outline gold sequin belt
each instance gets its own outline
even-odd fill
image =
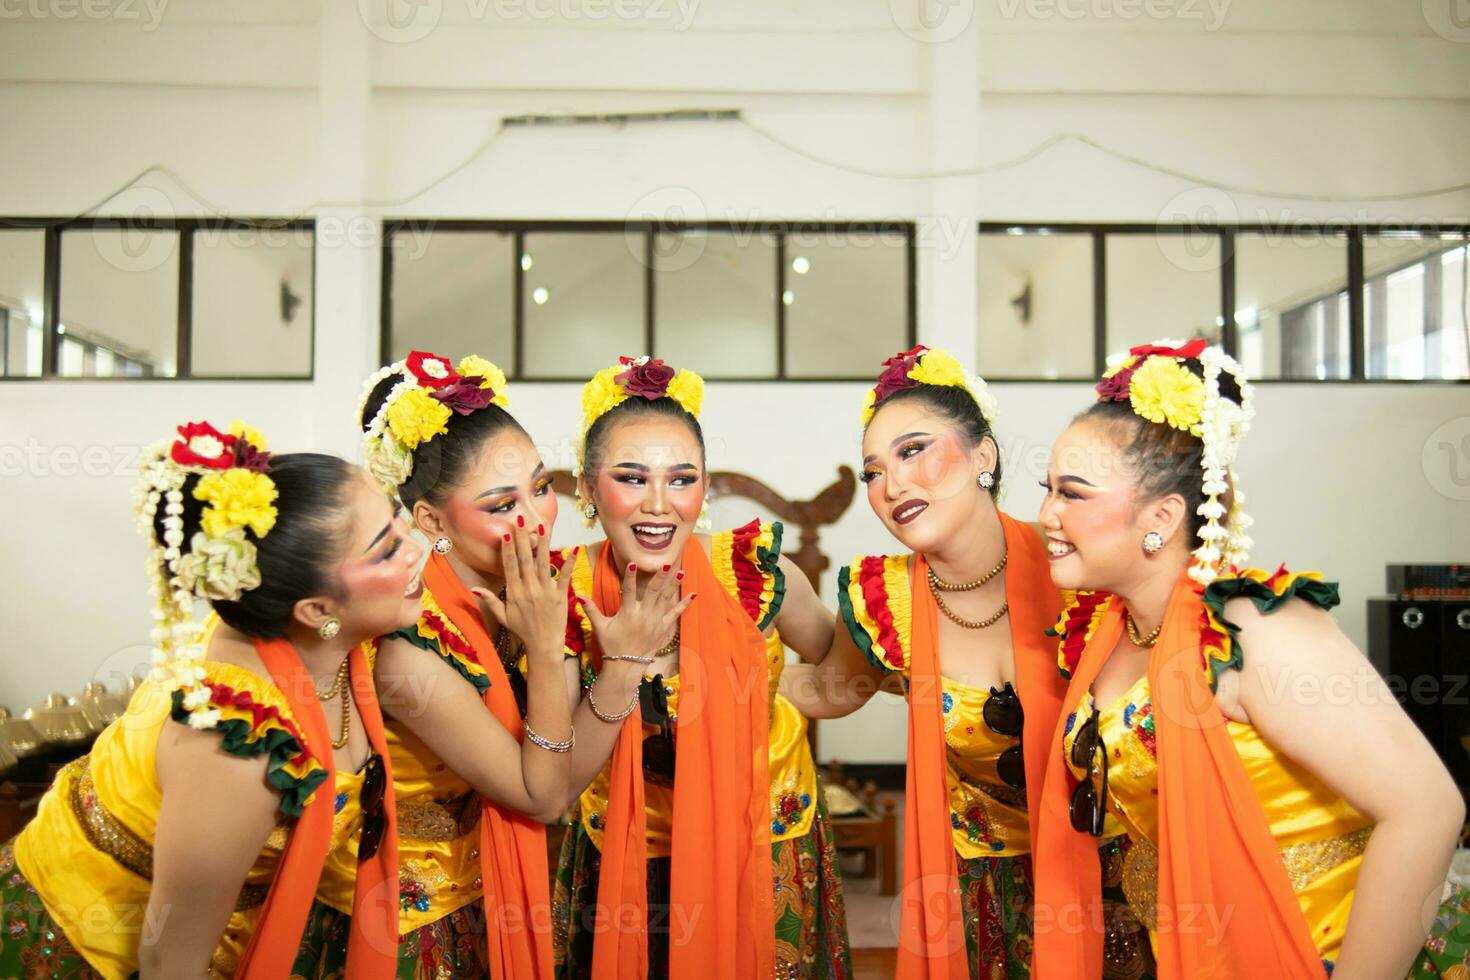
[[[1347,834],[1319,841],[1307,841],[1282,847],[1280,852],[1285,869],[1294,891],[1298,893],[1331,871],[1363,853],[1373,830],[1371,826]],[[1138,838],[1128,849],[1122,872],[1122,887],[1130,907],[1151,931],[1155,929],[1158,886],[1158,850],[1151,842]]]
[[[146,880],[152,881],[153,865],[153,850],[150,844],[119,821],[103,805],[97,794],[89,766],[90,756],[84,755],[66,766],[61,775],[70,775],[69,803],[83,832],[91,846],[107,855],[128,871]],[[244,884],[235,905],[236,912],[251,909],[263,904],[269,890],[269,884]]]
[[[446,842],[458,839],[478,826],[481,810],[474,793],[467,793],[443,803],[417,800],[397,802],[396,809],[398,834],[400,839]]]

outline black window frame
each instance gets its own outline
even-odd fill
[[[315,219],[277,219],[266,217],[208,218],[164,218],[124,216],[71,217],[0,217],[0,231],[44,231],[42,328],[43,332],[42,367],[41,375],[2,375],[0,382],[20,383],[44,381],[129,382],[205,381],[210,382],[299,382],[315,380],[316,300],[317,250],[315,240]],[[178,253],[176,371],[174,377],[149,374],[138,376],[63,376],[58,372],[60,347],[64,335],[58,330],[63,321],[60,308],[61,272],[61,235],[68,232],[113,229],[178,233]],[[193,237],[196,232],[240,231],[308,232],[312,239],[310,291],[312,295],[308,368],[305,375],[193,374],[191,363],[193,332]]]
[[[583,376],[527,375],[524,370],[525,344],[525,271],[521,265],[525,235],[539,233],[644,234],[643,260],[644,354],[657,356],[655,239],[659,233],[722,233],[773,237],[776,268],[774,296],[777,366],[775,375],[710,377],[709,381],[722,383],[871,381],[871,376],[790,376],[787,370],[787,314],[783,298],[790,274],[786,244],[793,234],[848,234],[901,235],[905,243],[905,348],[912,348],[917,342],[917,223],[911,220],[791,221],[737,222],[519,220],[396,218],[383,223],[380,302],[379,364],[387,364],[392,348],[392,303],[393,243],[396,232],[408,228],[438,232],[495,232],[515,235],[512,257],[513,282],[512,359],[506,370],[508,378],[525,383],[586,382]]]
[[[996,377],[996,383],[1048,383],[1095,380],[1107,367],[1107,285],[1106,240],[1108,235],[1154,235],[1213,234],[1219,237],[1221,249],[1220,284],[1221,345],[1233,357],[1239,349],[1239,329],[1236,323],[1236,275],[1235,238],[1241,234],[1289,236],[1299,234],[1345,237],[1349,317],[1349,376],[1345,378],[1309,379],[1268,378],[1252,379],[1255,384],[1369,384],[1380,385],[1419,384],[1470,385],[1470,378],[1453,379],[1439,378],[1409,379],[1367,377],[1366,365],[1364,237],[1388,234],[1457,235],[1470,236],[1470,223],[1387,223],[1380,225],[1325,222],[1303,223],[1112,223],[983,220],[977,224],[979,235],[1044,234],[1092,235],[1093,263],[1093,336],[1095,377],[1091,378]]]

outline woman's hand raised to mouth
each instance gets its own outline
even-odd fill
[[[682,571],[675,572],[667,564],[640,587],[635,564],[629,563],[622,584],[620,608],[614,616],[606,616],[593,600],[584,596],[577,597],[588,618],[604,657],[633,658],[651,658],[671,636],[681,615],[696,598],[696,593],[681,598]]]
[[[529,658],[559,662],[563,656],[567,609],[565,586],[556,577],[550,562],[551,553],[544,525],[526,526],[522,517],[514,531],[505,535],[501,554],[506,586],[505,600],[482,587],[471,590],[500,624],[521,641]],[[533,536],[540,553],[534,553]]]

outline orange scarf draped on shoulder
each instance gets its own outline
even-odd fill
[[[700,543],[691,536],[682,554],[683,590],[700,596],[682,615],[671,860],[669,976],[743,980],[771,977],[775,968],[774,901],[770,843],[768,752],[768,668],[764,637],[747,614],[719,582]],[[647,936],[646,815],[642,766],[642,728],[639,710],[625,720],[614,747],[598,894],[592,974],[602,980],[645,980],[649,972]],[[613,566],[612,547],[604,541],[594,572],[594,598],[604,615],[614,615],[620,605],[622,576]],[[601,651],[593,648],[593,665],[601,669]]]
[[[492,980],[550,980],[554,972],[548,869],[544,825],[517,811],[482,800],[480,859]],[[432,553],[423,573],[425,584],[455,627],[469,641],[491,684],[482,697],[488,710],[519,741],[525,730],[514,694],[481,615],[479,603],[460,580],[444,556]]]
[[[951,834],[938,645],[937,606],[927,584],[927,561],[917,553],[912,563],[912,613],[904,855],[904,876],[897,976],[903,980],[965,980],[969,977],[956,854]],[[1024,710],[1023,742],[1031,825],[1034,839],[1045,752],[1060,715],[1063,684],[1056,671],[1054,647],[1048,643],[1044,631],[1055,622],[1062,608],[1059,593],[1052,583],[1042,543],[1033,529],[1001,512],[1007,557],[1005,590],[1015,665],[1017,693]]]
[[[1181,980],[1271,977],[1286,980],[1320,980],[1324,970],[1262,809],[1233,744],[1204,672],[1201,647],[1202,589],[1185,574],[1175,586],[1148,669],[1157,749],[1159,806],[1157,967],[1160,980]],[[1103,936],[1099,866],[1094,839],[1071,829],[1068,812],[1074,782],[1063,756],[1063,732],[1059,727],[1049,744],[1038,852],[1042,857],[1035,880],[1037,919],[1033,973],[1051,980],[1081,980],[1101,976]],[[1063,710],[1071,713],[1095,680],[1123,634],[1125,605],[1115,598],[1084,649],[1068,690]]]
[[[292,643],[283,639],[254,641],[255,648],[305,735],[309,750],[323,763],[328,775],[289,833],[286,846],[257,925],[236,971],[238,980],[270,980],[289,975],[300,946],[321,872],[332,843],[335,806],[335,767],[329,729],[313,683]],[[389,978],[396,972],[398,943],[398,886],[396,814],[385,734],[372,674],[361,645],[348,654],[351,689],[372,749],[382,760],[386,783],[383,803],[386,824],[381,845],[373,859],[358,863],[346,969],[352,977]]]

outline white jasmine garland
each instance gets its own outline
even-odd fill
[[[182,705],[189,713],[189,725],[203,730],[219,723],[220,712],[208,707],[211,694],[204,682],[206,652],[202,631],[194,619],[195,598],[234,599],[260,582],[255,547],[239,528],[218,539],[199,531],[185,549],[183,485],[190,475],[216,473],[220,470],[176,463],[171,456],[173,441],[163,441],[147,449],[132,496],[138,528],[149,545],[146,563],[154,626],[151,632],[153,677],[172,691],[182,691]],[[217,438],[196,435],[187,446],[194,452],[218,457],[224,448]],[[155,530],[155,522],[162,524],[162,544]],[[164,518],[157,522],[161,505]]]
[[[1247,558],[1251,541],[1243,532],[1252,523],[1243,510],[1244,495],[1239,489],[1232,465],[1254,413],[1252,390],[1238,363],[1218,347],[1209,346],[1202,351],[1199,358],[1204,370],[1205,398],[1201,421],[1203,447],[1201,460],[1203,501],[1196,512],[1207,520],[1198,535],[1202,543],[1195,551],[1189,575],[1205,586],[1216,579],[1223,569],[1243,564]],[[1240,391],[1239,405],[1221,396],[1219,379],[1223,370],[1235,380]],[[1228,516],[1220,497],[1233,487],[1234,491]],[[1176,347],[1182,345],[1165,339],[1156,343]]]

